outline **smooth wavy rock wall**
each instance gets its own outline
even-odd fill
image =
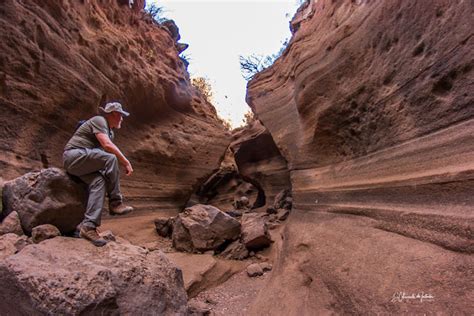
[[[0,154],[1,178],[10,179],[31,170],[51,166],[62,166],[62,149],[73,132],[78,120],[96,115],[98,106],[110,100],[120,100],[131,115],[116,134],[116,142],[133,164],[135,171],[132,177],[124,177],[122,187],[128,200],[139,209],[178,209],[184,205],[192,192],[218,167],[230,139],[216,117],[215,109],[191,86],[188,73],[178,55],[174,41],[166,29],[154,23],[135,6],[131,9],[115,0],[92,1],[77,1],[35,0],[25,1],[5,0],[0,3],[0,108]]]
[[[472,1],[337,1],[311,1],[298,12],[292,23],[294,34],[284,54],[272,67],[257,75],[248,85],[247,100],[270,133],[288,164],[295,204],[284,235],[284,245],[268,286],[261,293],[253,309],[258,315],[360,314],[427,313],[472,314],[474,251],[474,89],[473,54],[474,6]],[[433,299],[403,298],[402,292],[409,296],[423,293]]]

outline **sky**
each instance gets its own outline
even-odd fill
[[[245,101],[246,87],[246,82],[240,71],[239,56],[255,54],[260,55],[270,55],[278,52],[286,39],[290,37],[289,22],[296,11],[298,0],[160,0],[148,0],[147,5],[153,3],[164,8],[164,17],[173,19],[179,28],[181,37],[180,42],[189,44],[189,48],[180,55],[185,55],[190,63],[188,69],[191,77],[206,77],[211,84],[214,95],[213,103],[220,117],[230,122],[233,127],[237,127],[243,124],[244,114],[250,110]]]

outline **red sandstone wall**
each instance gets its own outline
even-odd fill
[[[470,301],[472,277],[468,272],[473,267],[474,189],[474,93],[473,51],[474,5],[468,1],[337,1],[310,1],[312,13],[302,9],[295,20],[297,29],[286,52],[272,67],[257,75],[248,85],[247,100],[270,133],[289,165],[295,205],[284,236],[285,244],[276,269],[267,289],[262,292],[254,311],[260,315],[276,313],[288,315],[332,313],[448,313],[473,313],[474,307]],[[437,297],[433,302],[391,302],[392,295],[398,291],[431,293]],[[300,19],[304,11],[308,18]]]
[[[217,168],[230,139],[217,119],[214,108],[201,97],[190,84],[187,72],[179,58],[173,40],[166,30],[144,19],[142,15],[112,0],[101,1],[45,0],[18,1],[8,0],[0,2],[0,111],[0,156],[1,176],[7,180],[30,170],[48,166],[60,166],[63,146],[71,135],[78,120],[96,115],[99,104],[111,100],[120,100],[131,114],[117,133],[117,143],[134,165],[135,174],[123,181],[123,187],[128,199],[141,209],[176,209],[183,205],[196,186]]]

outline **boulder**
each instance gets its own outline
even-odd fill
[[[258,250],[269,246],[272,242],[268,232],[265,219],[262,215],[255,213],[249,213],[243,215],[242,220],[242,229],[241,240],[244,245],[250,250]]]
[[[260,266],[264,272],[271,271],[273,267],[272,264],[271,264],[267,262],[261,262],[263,263],[259,263]]]
[[[57,237],[25,248],[20,252],[0,262],[0,310],[6,315],[44,315],[142,315],[144,311],[152,311],[157,315],[184,315],[187,310],[187,297],[183,283],[182,272],[160,251],[149,252],[140,247],[129,244],[112,242],[101,248],[95,247],[86,240],[63,237]]]
[[[198,204],[184,210],[186,211],[179,214],[173,224],[173,230],[172,235],[173,245],[177,250],[189,252],[203,252],[209,250],[216,250],[228,240],[234,240],[238,238],[240,233],[240,223],[233,218],[215,207],[208,205]]]
[[[58,228],[53,225],[49,224],[45,224],[34,227],[32,231],[32,241],[35,243],[39,243],[45,240],[53,238],[61,235],[61,234]]]
[[[0,225],[0,235],[3,235],[8,233],[12,233],[16,234],[20,236],[24,234],[21,225],[18,213],[14,211],[7,215],[7,216]]]
[[[0,236],[0,261],[22,250],[26,246],[30,243],[25,235],[19,236],[13,233],[8,233]]]
[[[247,196],[242,196],[241,197],[235,200],[234,204],[236,209],[241,210],[243,209],[244,210],[250,209],[250,202]]]
[[[155,219],[154,223],[155,223],[156,230],[158,234],[159,235],[163,237],[170,237],[172,233],[172,232],[174,217],[171,217],[171,218],[164,219],[166,218],[161,218]]]
[[[266,262],[261,262],[263,263],[254,263],[248,266],[246,270],[248,276],[251,277],[259,276],[264,274],[265,272],[270,271],[272,270],[272,266],[270,263]]]
[[[5,183],[3,190],[3,201],[6,214],[16,211],[19,216],[22,228],[27,234],[31,234],[33,228],[42,224],[51,224],[55,226],[64,234],[73,232],[82,219],[85,211],[86,193],[85,184],[74,180],[62,170],[57,168],[49,168],[36,172],[31,172],[13,180]]]
[[[239,240],[235,240],[237,241],[232,242],[221,254],[222,257],[229,260],[242,260],[248,257],[249,253],[246,247]]]
[[[259,263],[256,263],[249,265],[246,270],[248,276],[251,277],[260,276],[264,274],[264,272],[262,268]]]

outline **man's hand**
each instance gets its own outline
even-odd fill
[[[128,160],[127,163],[123,166],[125,167],[126,175],[129,176],[133,173],[133,169],[131,164]]]
[[[110,139],[106,134],[102,133],[98,133],[97,132],[96,137],[104,150],[115,155],[123,166],[124,166],[126,173],[127,176],[129,176],[133,173],[133,169],[131,164],[128,160],[122,153],[119,149]]]

